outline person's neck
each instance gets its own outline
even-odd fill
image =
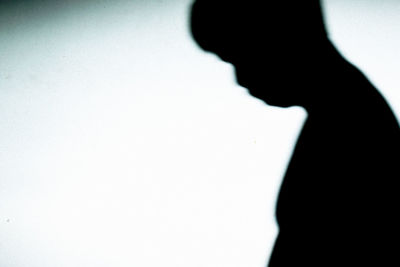
[[[311,83],[311,90],[313,97],[306,99],[303,106],[309,114],[316,113],[330,113],[335,112],[339,109],[344,108],[353,101],[358,92],[359,83],[361,79],[362,75],[358,69],[341,56],[339,52],[331,45],[321,56],[318,60],[317,67],[315,71],[316,74]]]

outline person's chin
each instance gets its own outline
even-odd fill
[[[287,103],[275,101],[267,99],[262,99],[260,98],[263,102],[270,106],[278,107],[283,108],[288,108],[294,106],[292,105]]]
[[[254,93],[250,93],[250,95],[261,100],[262,101],[266,104],[270,106],[272,106],[282,108],[288,108],[292,106],[294,106],[293,105],[285,101],[282,101],[282,99],[277,99],[273,97],[269,97],[267,96]]]
[[[286,108],[292,106],[291,104],[284,101],[278,97],[265,94],[262,93],[255,90],[248,90],[249,94],[252,96],[261,100],[268,105],[278,107]]]

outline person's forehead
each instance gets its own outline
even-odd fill
[[[244,0],[239,1],[237,0],[198,0],[194,2],[195,10],[198,14],[197,18],[202,18],[216,25],[239,27],[239,25],[269,25],[272,27],[277,27],[295,22],[299,24],[305,23],[322,21],[321,8],[318,0],[305,0],[307,1],[295,0],[266,1]]]
[[[307,39],[307,43],[317,39],[326,36],[322,26],[318,25],[318,18],[316,19],[317,25],[307,24],[306,22],[311,20],[309,15],[293,10],[287,10],[271,12],[278,5],[269,3],[262,9],[250,4],[255,1],[244,2],[246,1],[234,1],[230,5],[224,0],[198,0],[192,12],[192,33],[197,42],[203,49],[217,54],[225,61],[232,61],[232,57],[239,51],[244,52],[248,55],[251,55],[253,51],[266,48],[279,51],[285,49],[288,44]],[[321,16],[318,13],[313,16]],[[295,15],[291,15],[294,11]]]

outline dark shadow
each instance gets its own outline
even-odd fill
[[[361,72],[342,57],[329,40],[324,25],[319,0],[297,1],[273,1],[197,0],[192,7],[191,26],[194,39],[205,50],[217,54],[222,60],[230,63],[235,67],[237,82],[248,89],[250,94],[272,105],[281,107],[300,106],[306,109],[308,116],[299,138],[281,187],[276,209],[276,215],[279,231],[268,266],[399,266],[398,246],[400,221],[397,217],[400,192],[396,183],[400,176],[400,129],[395,117],[385,100]]]

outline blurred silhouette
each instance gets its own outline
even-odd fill
[[[399,162],[400,140],[400,130],[397,120],[385,100],[361,72],[342,57],[332,44],[325,29],[319,0],[298,1],[210,0],[198,0],[192,6],[191,27],[194,39],[205,50],[216,54],[223,60],[234,65],[238,84],[248,89],[249,93],[271,105],[282,107],[303,106],[307,112],[308,116],[299,138],[282,184],[277,202],[276,215],[279,231],[269,262],[269,267],[286,266],[400,266],[397,246],[399,239],[398,229],[400,225],[397,214],[399,210],[399,191],[395,181],[400,178]]]

